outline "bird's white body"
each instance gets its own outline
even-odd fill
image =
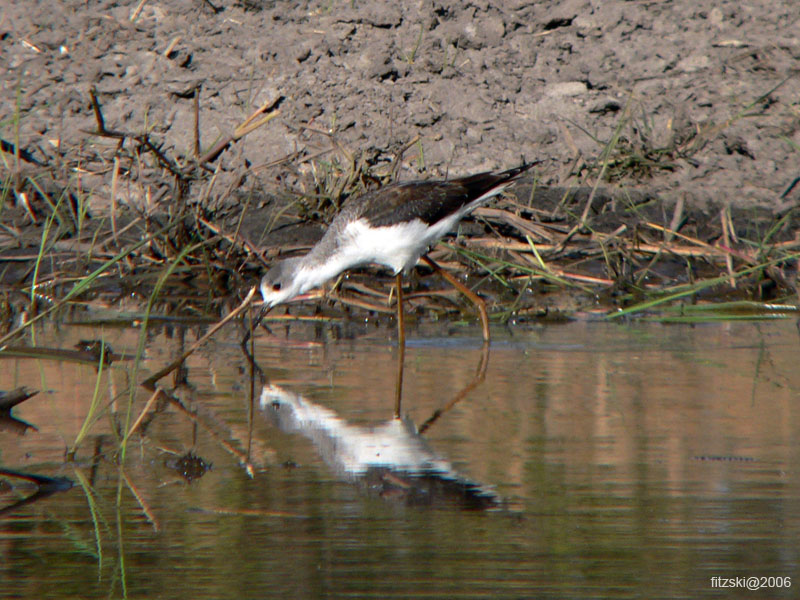
[[[410,421],[397,418],[373,427],[356,426],[346,422],[330,409],[314,403],[301,396],[271,384],[263,389],[259,401],[261,410],[267,414],[280,429],[288,432],[297,431],[312,439],[323,454],[323,458],[343,474],[350,476],[363,476],[370,468],[389,467],[395,470],[410,473],[436,472],[450,475],[453,471],[452,466],[433,452]]]
[[[302,294],[336,277],[344,271],[361,265],[374,264],[382,265],[391,268],[394,274],[412,269],[430,245],[448,233],[462,217],[462,210],[432,225],[428,225],[417,218],[390,226],[372,227],[360,219],[349,223],[344,229],[336,252],[326,262],[307,265],[300,263],[295,273],[296,294]]]

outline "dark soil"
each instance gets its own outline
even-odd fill
[[[13,123],[18,110],[20,145],[44,162],[82,151],[89,167],[101,141],[86,135],[95,125],[87,93],[95,85],[109,128],[152,133],[168,156],[188,155],[193,143],[193,102],[184,97],[200,84],[200,120],[204,147],[235,128],[259,104],[284,95],[280,118],[248,135],[225,161],[224,170],[252,165],[246,177],[272,184],[293,166],[254,168],[299,153],[312,154],[329,144],[326,137],[303,130],[304,125],[334,133],[341,146],[377,161],[419,135],[423,160],[416,145],[408,152],[401,178],[417,177],[422,161],[426,175],[460,174],[518,164],[521,156],[545,160],[540,173],[543,183],[568,184],[578,156],[590,161],[612,137],[628,104],[631,112],[623,129],[624,144],[640,152],[692,144],[691,161],[675,155],[669,169],[655,168],[637,182],[620,173],[621,185],[639,185],[663,197],[685,196],[694,201],[772,204],[799,174],[800,116],[800,13],[794,0],[646,2],[568,0],[557,2],[418,2],[414,3],[214,1],[192,0],[149,0],[131,23],[135,2],[4,2],[0,30],[3,138],[13,140]],[[109,198],[110,172],[83,176],[99,204]],[[121,202],[143,202],[141,186],[131,185],[120,191]]]

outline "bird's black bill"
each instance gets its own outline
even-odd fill
[[[241,343],[243,347],[247,344],[256,328],[260,325],[265,317],[272,307],[268,305],[263,304],[255,318],[251,321],[250,326],[245,332],[244,336]]]

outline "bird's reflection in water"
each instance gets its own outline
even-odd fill
[[[448,461],[436,453],[419,433],[411,419],[397,417],[375,426],[367,427],[350,424],[330,409],[316,404],[305,398],[274,385],[268,385],[262,391],[259,404],[261,409],[275,425],[283,431],[300,433],[312,441],[323,459],[339,476],[362,486],[371,494],[413,505],[445,506],[477,510],[501,508],[503,504],[499,496],[489,488],[468,480],[456,472]]]

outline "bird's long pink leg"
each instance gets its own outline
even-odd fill
[[[405,336],[403,308],[402,274],[398,273],[396,277],[397,315],[398,337],[398,362],[395,401],[395,417],[399,417],[401,412],[402,390],[404,366]]]
[[[468,298],[477,308],[479,312],[482,324],[483,338],[485,342],[489,342],[490,338],[488,315],[485,302],[482,298],[461,283],[452,275],[441,267],[427,255],[422,255],[422,259],[429,265],[454,287]]]
[[[405,347],[405,331],[404,324],[403,303],[402,274],[399,272],[396,276],[396,286],[397,310],[398,345],[401,347]]]

